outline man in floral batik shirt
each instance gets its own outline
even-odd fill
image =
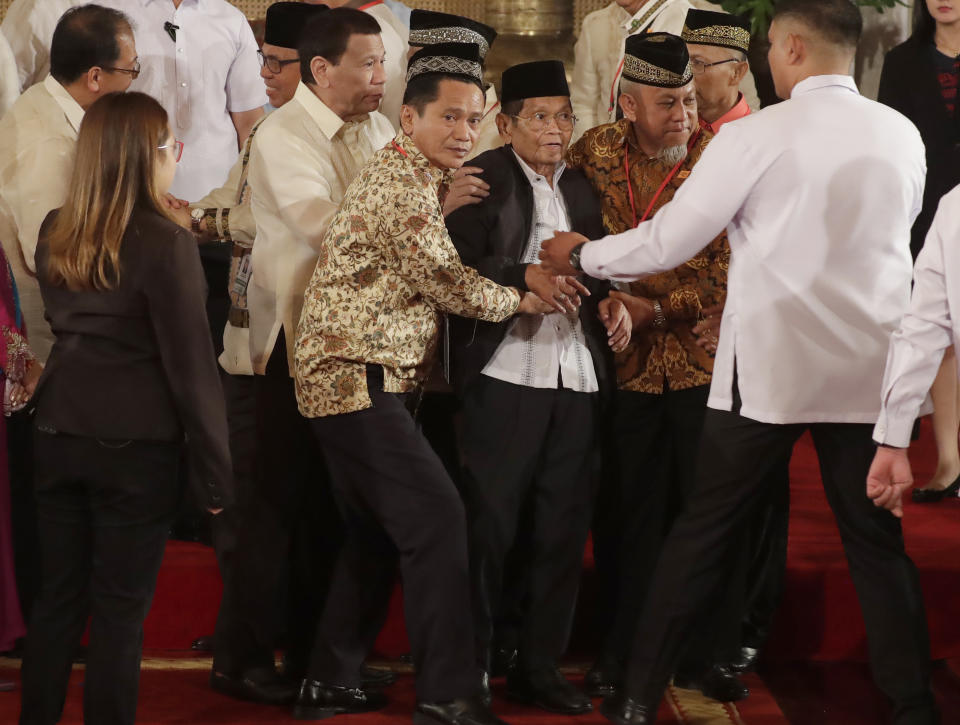
[[[364,622],[382,610],[394,581],[398,555],[404,588],[406,620],[417,674],[417,723],[496,725],[500,723],[476,697],[479,681],[474,658],[465,516],[459,494],[441,462],[417,428],[410,412],[435,353],[442,311],[497,322],[517,313],[550,309],[537,298],[497,284],[462,264],[443,223],[442,200],[453,169],[462,165],[476,139],[483,108],[479,51],[475,44],[435,44],[412,56],[401,116],[402,131],[371,159],[351,186],[323,241],[317,266],[306,293],[295,352],[298,402],[323,450],[335,495],[345,522],[346,536],[318,631],[312,661],[295,706],[295,717],[314,717],[378,709],[386,703],[382,694],[362,690],[358,670],[373,641],[362,636]]]

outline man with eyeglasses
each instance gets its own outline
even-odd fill
[[[70,182],[78,130],[86,109],[104,94],[125,91],[132,80],[128,71],[136,66],[137,52],[129,19],[120,12],[89,4],[65,12],[53,32],[50,57],[51,74],[22,94],[0,121],[0,239],[15,278],[32,351],[45,363],[53,343],[53,334],[44,317],[44,307],[36,278],[34,258],[40,226],[49,212],[63,204]],[[11,415],[7,425],[11,480],[11,502],[18,591],[24,617],[28,619],[34,596],[40,586],[35,505],[33,495],[32,417],[25,411]]]
[[[630,335],[630,322],[623,304],[606,296],[609,286],[546,274],[536,262],[540,241],[559,229],[602,228],[599,199],[582,172],[567,169],[563,160],[575,123],[563,64],[559,61],[539,61],[510,67],[502,75],[502,111],[496,119],[505,147],[488,151],[471,161],[490,184],[490,195],[479,203],[462,207],[447,217],[447,227],[463,262],[502,284],[533,292],[556,307],[551,314],[526,315],[496,324],[451,317],[452,381],[463,405],[463,491],[469,524],[473,602],[478,657],[487,697],[494,623],[503,590],[505,558],[518,537],[518,519],[534,522],[524,541],[526,593],[516,665],[507,673],[509,697],[552,711],[578,715],[592,710],[590,701],[561,675],[556,666],[568,643],[598,467],[596,444],[601,392],[612,379],[612,349],[622,349]]]
[[[693,466],[713,368],[713,354],[697,344],[694,329],[704,311],[725,300],[729,246],[724,232],[695,257],[675,269],[611,293],[627,305],[635,328],[630,346],[616,357],[617,390],[606,423],[604,469],[593,528],[594,552],[600,586],[600,624],[603,638],[600,655],[585,680],[588,693],[599,695],[613,693],[622,683],[631,638],[661,544],[674,514],[693,485]],[[677,36],[665,32],[628,37],[619,100],[625,118],[587,131],[566,156],[569,166],[582,169],[601,197],[606,230],[624,231],[655,215],[685,181],[713,136],[699,127],[693,73],[685,43]],[[733,686],[710,691],[720,699],[731,700],[746,696],[741,683],[723,680]],[[712,659],[710,652],[691,654],[691,660]]]

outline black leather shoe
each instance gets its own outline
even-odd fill
[[[526,704],[535,706],[550,712],[575,715],[591,712],[593,708],[589,698],[573,686],[557,669],[543,670],[527,673],[515,668],[507,677],[507,694],[510,699]]]
[[[507,675],[512,670],[516,667],[518,658],[518,650],[515,648],[507,648],[501,647],[495,649],[491,658],[491,676],[495,677]]]
[[[911,498],[914,503],[936,503],[941,501],[946,498],[956,498],[960,492],[960,475],[950,485],[942,489],[928,488],[914,488],[911,493]]]
[[[263,668],[249,669],[238,676],[232,676],[215,670],[211,671],[210,685],[213,690],[237,699],[270,705],[287,705],[294,701],[297,686],[282,678],[274,670]]]
[[[740,647],[739,657],[730,664],[730,669],[734,672],[740,674],[751,671],[755,668],[759,655],[759,649],[747,646]]]
[[[489,708],[492,703],[492,694],[490,686],[490,677],[488,672],[484,670],[481,670],[480,675],[480,685],[478,693],[478,697],[480,701],[485,707]]]
[[[584,676],[584,691],[591,697],[608,697],[616,693],[622,682],[621,668],[613,663],[597,660],[590,668]]]
[[[677,673],[673,679],[673,684],[678,688],[698,690],[706,697],[722,702],[734,702],[746,698],[749,694],[749,690],[728,665],[714,665],[698,676],[690,676],[686,673]]]
[[[363,665],[360,671],[362,686],[366,688],[382,689],[393,685],[397,679],[397,674],[389,670],[375,668]]]
[[[203,636],[199,637],[192,642],[191,647],[192,651],[207,653],[212,653],[214,649],[214,639],[212,635],[208,636]]]
[[[369,692],[358,688],[349,688],[333,685],[328,685],[314,680],[304,679],[293,707],[293,718],[301,720],[319,720],[329,718],[336,715],[369,712],[381,709],[387,705],[387,697],[379,692],[373,691]]]
[[[654,725],[657,715],[653,709],[642,705],[632,698],[620,696],[612,696],[604,699],[601,704],[600,711],[603,716],[616,725]]]
[[[413,725],[508,725],[504,721],[498,718],[490,712],[489,708],[481,703],[475,698],[465,698],[443,703],[418,703],[413,716]]]

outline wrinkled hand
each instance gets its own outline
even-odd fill
[[[654,319],[654,310],[652,301],[646,298],[631,295],[617,290],[610,291],[610,297],[624,304],[630,316],[633,326],[633,331],[638,331],[646,328],[650,326]]]
[[[581,303],[580,295],[591,296],[589,291],[575,276],[556,276],[546,271],[542,265],[531,264],[526,267],[525,274],[525,282],[529,290],[533,292],[544,301],[552,305],[554,310],[564,313],[575,313]]]
[[[570,264],[569,257],[571,250],[579,244],[589,241],[586,237],[575,232],[557,232],[554,237],[542,242],[540,254],[541,265],[548,271],[556,275],[574,275],[578,273]]]
[[[523,292],[520,303],[517,309],[517,314],[546,314],[554,311],[554,306],[542,300],[539,296],[532,292]]]
[[[444,200],[443,211],[444,218],[461,207],[482,202],[489,194],[489,185],[476,174],[482,173],[482,168],[465,166],[457,170]]]
[[[185,208],[189,206],[189,202],[185,200],[175,197],[172,193],[167,193],[162,196],[162,200],[165,202],[169,209],[174,210]]]
[[[903,493],[913,485],[912,472],[906,449],[892,448],[879,446],[869,470],[866,482],[866,493],[876,506],[887,509],[895,516],[899,518],[903,517],[902,499]]]
[[[630,342],[632,329],[632,322],[627,306],[620,300],[609,296],[598,303],[598,316],[605,326],[608,334],[608,343],[612,350],[617,353],[622,352]]]
[[[723,305],[717,305],[701,309],[702,320],[692,328],[692,332],[697,336],[696,344],[711,353],[716,353],[717,349],[722,318]]]

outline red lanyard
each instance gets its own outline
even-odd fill
[[[393,148],[402,155],[407,158],[409,158],[408,153],[394,141],[391,141]]]
[[[616,99],[616,90],[619,78],[625,63],[625,55],[621,60],[617,70],[615,74],[610,93],[610,101],[608,109],[608,113],[612,113],[614,111]]]
[[[373,2],[369,2],[361,6],[357,9],[361,11],[364,11],[375,6],[383,3],[383,0],[374,0]]]
[[[498,101],[483,115],[484,116],[480,119],[483,120],[489,115],[495,111],[499,106],[500,108],[500,101]]]
[[[629,147],[626,148],[624,166],[628,191],[628,195],[632,213],[634,229],[640,223],[647,220],[654,206],[668,184],[673,179],[686,159],[686,157],[677,162],[662,183],[644,213],[642,218],[638,222],[634,195],[630,178],[629,161]],[[698,128],[691,137],[687,147],[689,151],[697,141],[701,133],[701,129]]]

